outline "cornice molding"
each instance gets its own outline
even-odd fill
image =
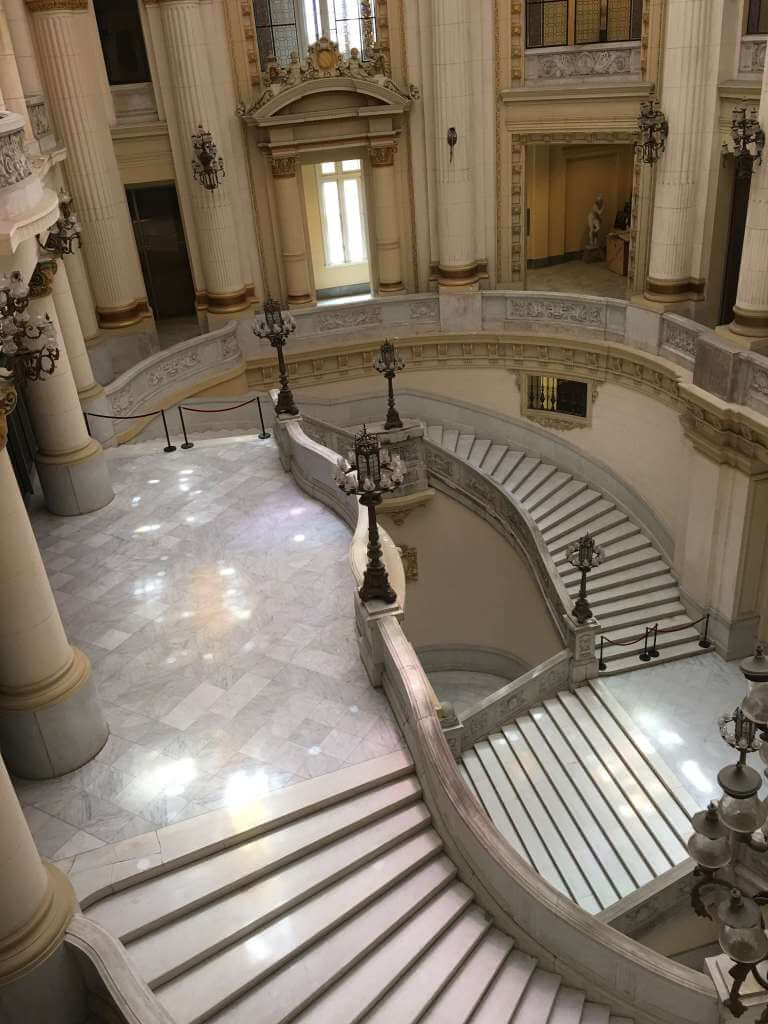
[[[45,13],[87,11],[89,6],[88,0],[25,0],[27,7],[32,14]]]

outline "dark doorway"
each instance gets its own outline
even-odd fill
[[[736,174],[734,178],[734,184],[723,286],[722,302],[719,323],[730,324],[733,319],[733,311],[736,298],[744,238],[751,181],[751,174],[743,176]]]
[[[173,184],[166,185],[134,186],[126,188],[127,197],[147,292],[156,319],[190,316],[195,312],[194,288],[176,190]]]
[[[7,419],[8,434],[7,441],[7,450],[22,494],[25,498],[34,493],[36,474],[34,462],[34,458],[37,447],[22,392],[17,394],[17,403],[13,412]]]
[[[150,75],[137,0],[94,0],[94,8],[103,50],[109,83],[115,85],[142,83],[150,81]]]

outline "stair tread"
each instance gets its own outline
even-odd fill
[[[475,749],[465,751],[462,755],[462,762],[468,773],[474,792],[486,813],[507,841],[520,856],[530,863],[530,857],[518,834],[517,829],[487,774],[483,765]]]
[[[512,950],[491,984],[471,1020],[471,1024],[508,1024],[531,979],[537,971],[536,960],[516,950]]]
[[[503,484],[515,468],[524,457],[524,452],[515,450],[508,450],[497,467],[491,475],[496,482]]]
[[[674,792],[670,793],[665,780],[656,772],[654,767],[626,734],[614,717],[609,708],[590,687],[580,687],[576,694],[582,705],[589,713],[594,721],[652,800],[683,847],[691,833],[691,824],[690,817],[680,805]]]
[[[561,987],[558,993],[547,1024],[580,1024],[582,1011],[585,1001],[585,992],[569,987]]]
[[[537,757],[541,770],[545,772],[553,787],[567,807],[568,813],[584,837],[611,883],[614,891],[613,902],[633,892],[637,886],[608,840],[598,817],[598,810],[589,802],[587,794],[580,791],[549,748],[545,736],[539,729],[534,718],[529,715],[524,715],[513,723],[524,736],[529,747]],[[537,716],[543,716],[546,712],[538,711]]]
[[[590,1002],[585,1002],[582,1012],[581,1024],[609,1024],[610,1012],[609,1008],[601,1004]]]
[[[552,496],[569,482],[572,478],[570,474],[562,471],[556,471],[540,483],[521,500],[525,508],[532,512],[546,500]]]
[[[480,467],[483,472],[491,476],[499,465],[503,457],[508,450],[508,446],[501,444],[492,444],[485,457]]]
[[[626,528],[616,539],[608,542],[593,535],[602,548],[605,554],[605,560],[603,568],[615,563],[625,555],[629,555],[648,547],[656,550],[647,536],[628,520],[606,532],[611,533]],[[565,563],[565,549],[555,555],[555,564]]]
[[[661,664],[707,654],[712,651],[700,648],[697,642],[690,642],[668,647],[660,651],[660,657],[649,662],[642,662],[635,656],[617,659],[608,663],[609,667],[606,671],[600,672],[601,676],[608,676],[622,674],[633,671],[656,667]]]
[[[490,927],[490,921],[478,905],[472,905],[451,926],[419,959],[363,1019],[363,1024],[390,1024],[394,1020],[400,1024],[416,1024],[457,971],[463,978],[466,961]],[[370,971],[361,967],[357,970],[361,976],[355,986],[344,979],[343,983],[352,990],[346,994],[343,1006],[363,1005],[371,990],[369,975]],[[315,1015],[313,1006],[308,1013],[298,1018],[297,1024],[324,1021],[333,1024],[350,1019],[343,1012]],[[339,998],[333,991],[320,1001],[329,1004],[323,1010],[341,1008]],[[385,966],[390,970],[388,961]]]
[[[693,642],[698,643],[700,633],[693,627],[678,630],[670,634],[659,634],[656,643],[658,654],[656,661],[663,660],[668,654],[672,654],[682,645]],[[612,646],[604,650],[604,662],[609,665],[616,661],[631,657],[639,658],[644,649],[644,634],[641,630],[639,639],[634,645],[624,646]],[[652,640],[652,635],[649,633],[649,644]]]
[[[396,870],[398,864],[407,864],[406,854],[419,861],[440,851],[432,830],[408,843],[410,836],[426,827],[430,816],[421,802],[363,828],[288,865],[253,883],[165,925],[126,945],[130,956],[141,976],[152,986],[162,983],[189,965],[209,956],[245,935],[264,927],[279,915],[284,919],[298,903],[337,883],[342,890],[348,876],[370,861],[377,861],[376,871]],[[344,901],[340,894],[339,905]]]
[[[619,571],[607,577],[599,578],[593,582],[588,579],[588,592],[591,600],[599,595],[601,599],[606,596],[610,596],[613,591],[626,592],[633,592],[631,588],[644,586],[653,580],[674,580],[666,563],[660,559],[647,565]],[[566,589],[573,595],[579,592],[579,583],[569,581],[566,585]]]
[[[657,590],[635,594],[622,598],[615,598],[607,602],[602,606],[597,614],[598,621],[602,621],[603,613],[608,617],[614,617],[622,612],[646,608],[650,608],[673,601],[679,601],[679,591],[676,585],[672,586],[667,585]],[[654,612],[650,612],[651,618]]]
[[[513,940],[493,927],[482,939],[463,966],[461,972],[455,975],[419,1022],[419,1024],[468,1024],[472,1015],[499,971],[513,947]]]
[[[542,792],[526,770],[522,754],[508,737],[514,735],[512,729],[505,729],[503,733],[497,733],[490,736],[489,741],[501,766],[525,807],[542,841],[552,857],[565,884],[557,887],[590,913],[596,913],[614,901],[609,898],[607,903],[598,903],[582,868],[594,867],[596,872],[600,872],[600,868],[591,856],[582,838],[578,834],[571,821],[568,829],[568,817],[556,823],[557,813],[561,807],[549,807],[547,799],[549,792]],[[564,832],[570,833],[568,837],[589,860],[589,864],[581,864],[565,837]]]
[[[540,800],[541,805],[559,834],[569,853],[589,886],[590,895],[597,898],[602,910],[616,901],[620,897],[606,874],[600,859],[595,854],[579,827],[570,806],[562,797],[557,787],[553,785],[534,751],[528,743],[526,734],[522,727],[522,720],[518,718],[513,725],[504,727],[501,734],[512,751]],[[576,900],[586,909],[592,911],[593,898],[588,901]]]
[[[535,457],[526,455],[519,463],[504,483],[504,488],[509,494],[513,494],[520,485],[524,482],[540,463],[539,459]]]
[[[537,968],[511,1018],[511,1024],[532,1024],[532,1022],[544,1022],[548,1020],[560,986],[560,976],[551,972]]]
[[[639,623],[642,633],[642,624],[648,621],[648,612],[652,617],[652,621],[682,617],[689,618],[683,606],[678,600],[654,605],[649,608],[638,611],[631,611],[609,616],[604,610],[600,616],[600,622],[604,632],[622,630],[636,631]]]
[[[534,518],[544,518],[569,501],[587,488],[586,482],[571,477],[568,481],[564,482],[562,488],[552,495],[537,508],[535,513]]]
[[[455,451],[455,454],[461,459],[466,460],[468,456],[475,439],[475,434],[461,434],[460,432]]]
[[[451,428],[445,428],[442,437],[442,447],[449,452],[455,452],[457,442],[459,435],[459,431]]]
[[[613,507],[611,502],[603,497],[597,492],[588,489],[538,523],[538,527],[547,542],[558,537],[562,533],[576,527],[586,527],[594,520]]]
[[[158,998],[179,1024],[195,1024],[236,999],[227,1014],[227,1020],[248,1021],[259,1020],[260,1024],[278,1024],[289,1005],[298,1011],[306,999],[341,976],[344,971],[412,915],[415,910],[452,883],[456,868],[446,857],[437,856],[394,885],[384,882],[381,895],[371,904],[371,893],[356,891],[350,894],[350,904],[357,900],[364,908],[334,928],[341,907],[323,893],[315,899],[317,915],[308,914],[306,906],[297,910],[293,921],[283,918],[271,926],[269,941],[257,933],[213,957],[157,990]],[[300,958],[295,956],[295,951],[312,942]],[[282,964],[276,972],[265,977],[276,964]]]
[[[611,556],[606,548],[604,562],[589,573],[588,580],[593,586],[596,581],[611,577],[619,572],[628,571],[645,566],[650,563],[668,564],[659,555],[655,548],[645,538],[643,544],[636,547],[627,553]],[[580,578],[580,572],[565,561],[564,568],[559,571],[565,582],[569,583]]]
[[[530,717],[552,753],[552,759],[560,768],[564,776],[570,780],[577,793],[581,795],[590,815],[596,819],[605,840],[612,848],[632,881],[631,891],[649,882],[654,877],[615,809],[616,805],[606,796],[576,754],[555,720],[546,708],[542,706],[532,710]],[[612,790],[619,797],[618,791]]]
[[[599,491],[587,486],[580,490],[557,508],[545,513],[540,508],[534,515],[538,529],[543,533],[552,527],[575,515],[602,497]]]
[[[685,632],[688,626],[698,634],[698,630],[691,625],[691,618],[682,610],[679,614],[659,617],[654,616],[647,624],[652,625],[658,623],[660,630],[676,626],[684,627],[679,633]],[[623,627],[610,627],[610,638],[620,640],[626,640],[639,635],[642,645],[642,639],[644,635],[644,625],[631,624]],[[665,636],[674,637],[676,633],[664,634],[660,632],[657,638],[658,644],[662,643]],[[606,655],[609,648],[606,647]]]
[[[479,468],[487,453],[491,445],[490,440],[484,439],[476,439],[469,454],[467,461],[476,468]]]
[[[525,481],[516,490],[515,495],[519,501],[524,502],[525,499],[557,472],[557,468],[553,465],[544,463],[540,463]]]
[[[341,801],[255,838],[174,870],[171,885],[168,874],[149,879],[98,902],[87,909],[86,916],[124,941],[139,933],[230,888],[245,884],[308,852],[323,843],[328,842],[398,807],[418,800],[421,792],[416,775],[411,775]]]
[[[687,855],[680,841],[657,809],[641,782],[620,755],[607,744],[601,731],[576,696],[571,693],[559,693],[558,698],[580,731],[581,735],[590,746],[623,794],[624,802],[630,805],[638,817],[650,831],[662,855],[658,857],[654,854],[653,863],[660,865],[656,868],[657,874],[661,873],[677,863]]]
[[[590,533],[600,543],[607,530],[616,530],[625,526],[637,529],[636,525],[629,520],[626,514],[619,509],[615,507],[605,512],[590,523]],[[552,539],[548,545],[550,552],[554,555],[565,549],[570,542],[577,539],[584,532],[577,527]]]

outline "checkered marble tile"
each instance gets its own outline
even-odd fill
[[[32,521],[68,636],[89,655],[110,728],[109,741],[93,762],[67,776],[47,782],[15,781],[27,818],[44,857],[64,858],[217,808],[235,806],[300,781],[391,752],[404,744],[384,696],[371,688],[359,660],[354,637],[348,562],[349,530],[331,511],[303,494],[281,468],[273,442],[249,438],[203,441],[187,452],[158,453],[155,441],[108,452],[116,497],[106,509],[68,520],[34,509]]]

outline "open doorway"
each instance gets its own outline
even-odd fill
[[[551,145],[540,144],[527,146],[527,288],[533,290],[579,293],[624,298],[627,290],[634,151],[632,145],[610,144]]]
[[[361,159],[347,159],[302,166],[302,170],[312,262],[318,302],[352,300],[371,294],[371,285],[364,185],[362,163]]]

